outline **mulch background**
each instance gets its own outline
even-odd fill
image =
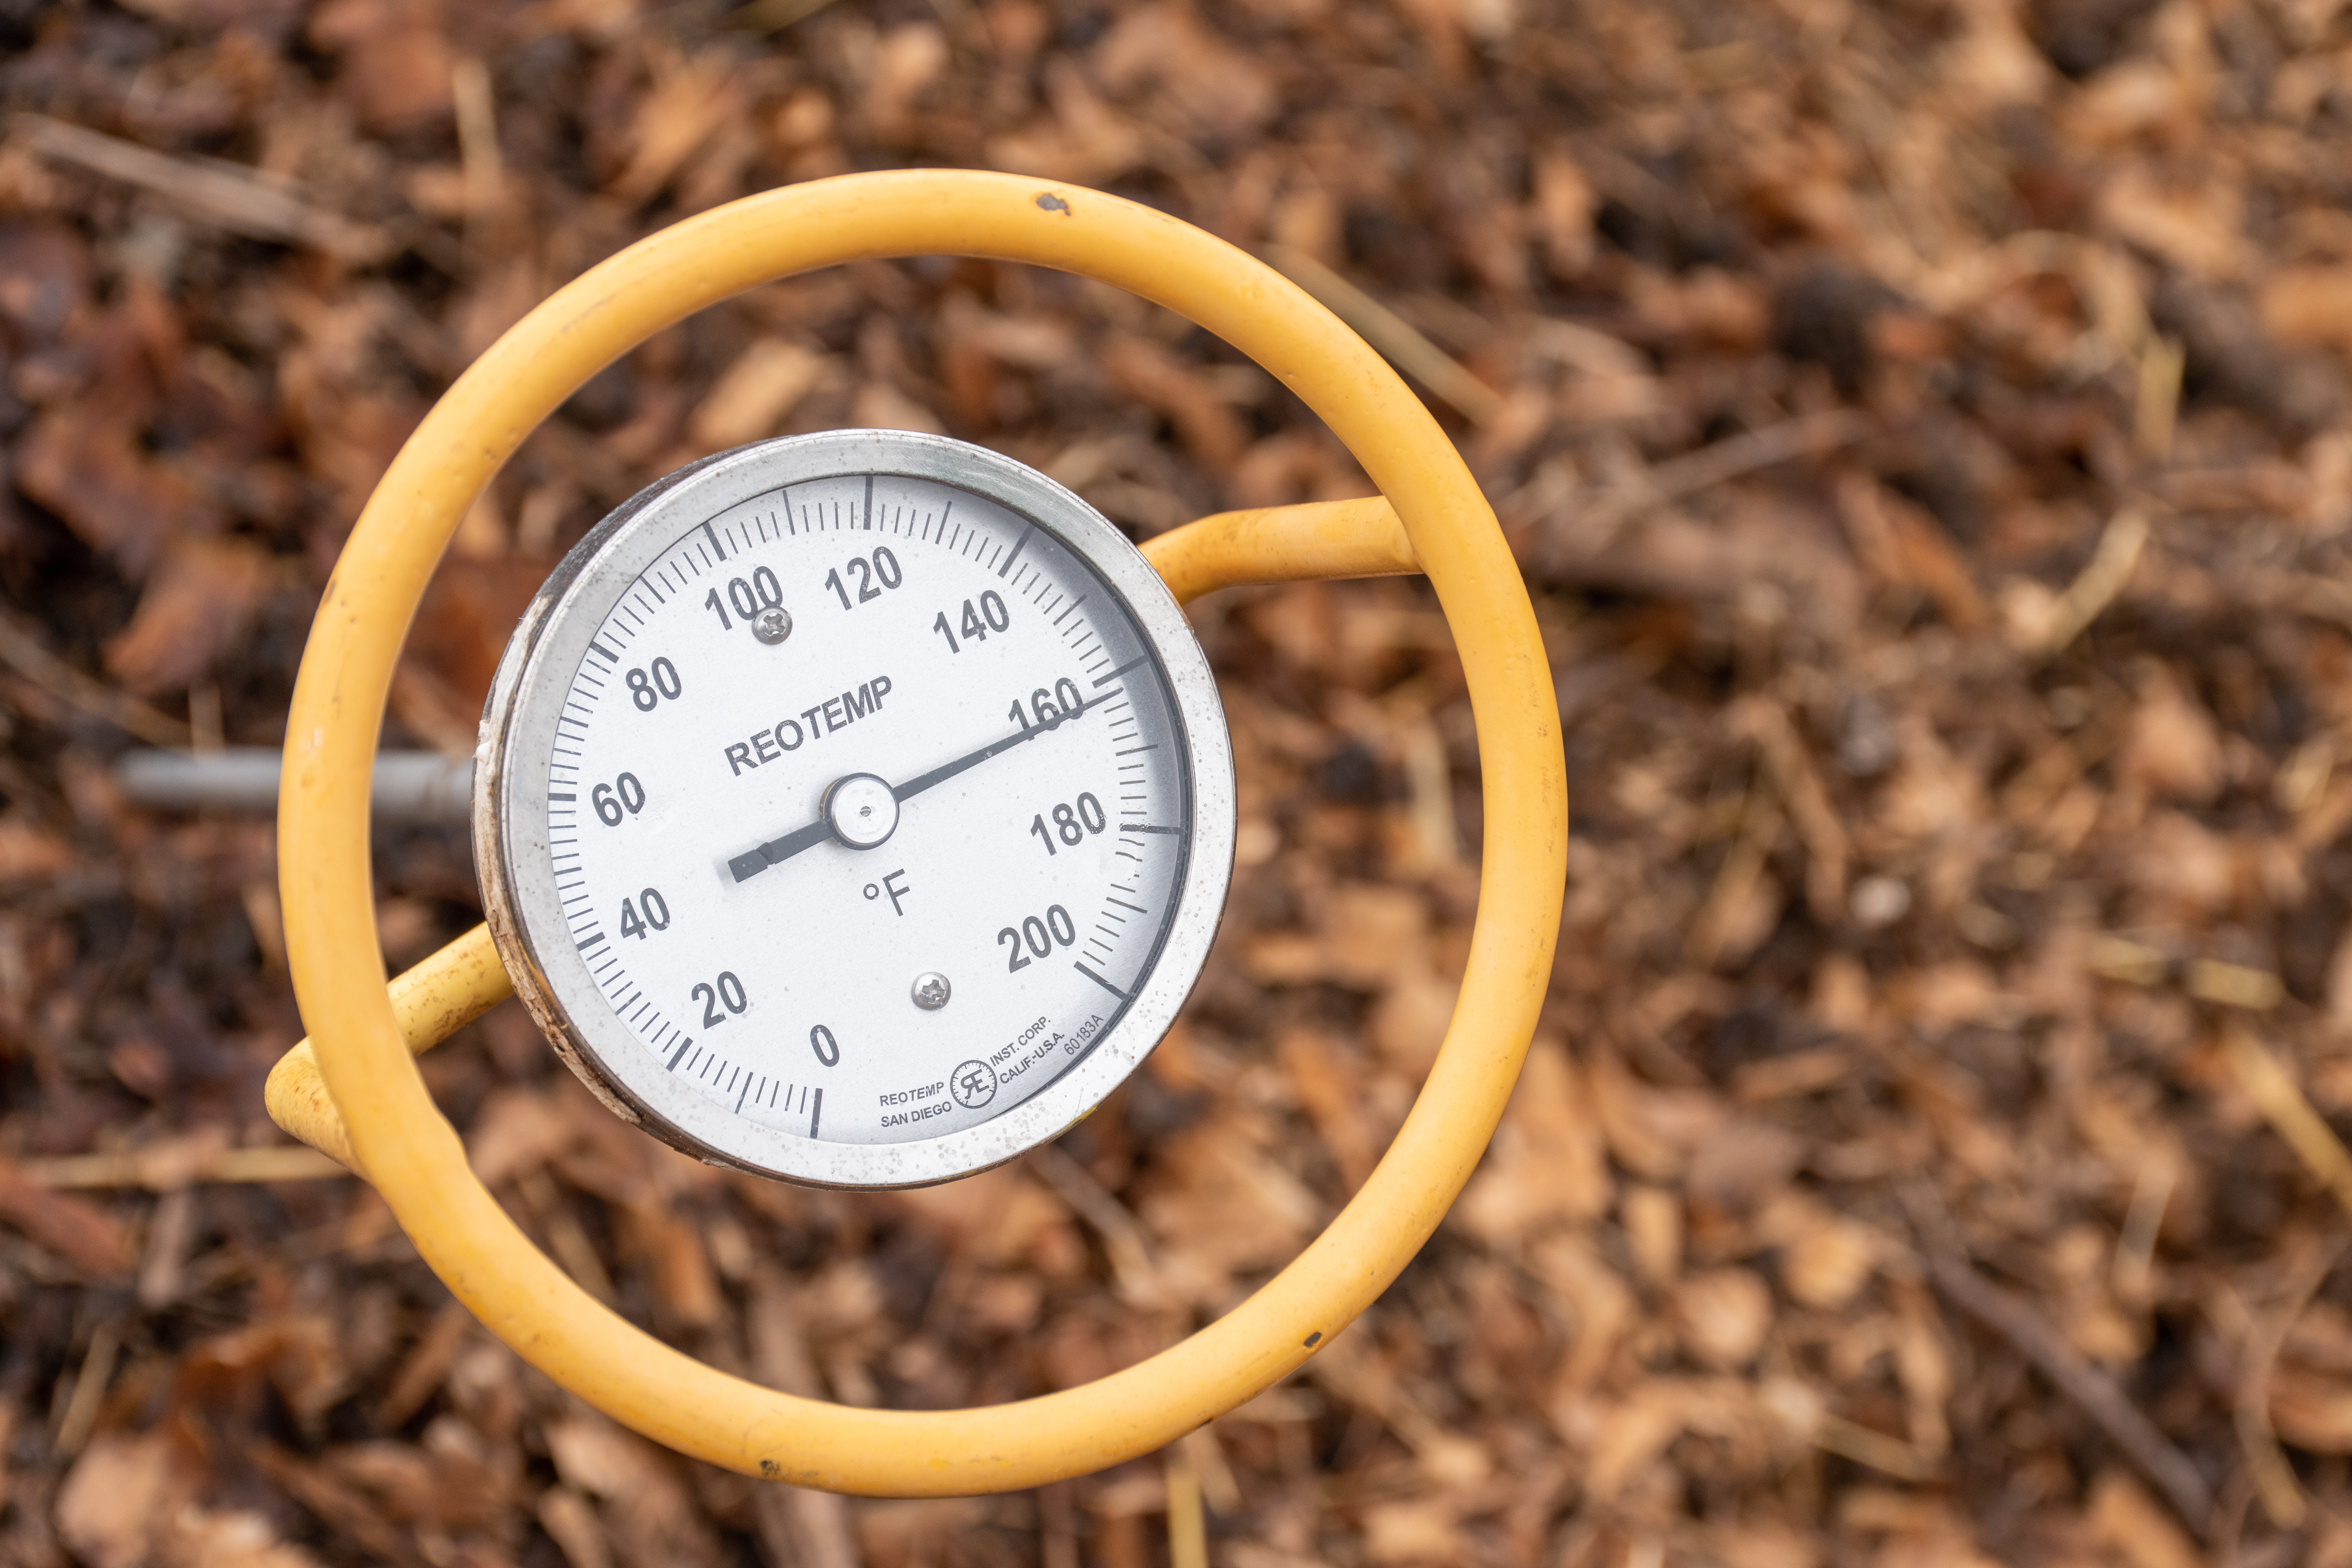
[[[1538,1563],[1585,1568],[2352,1563],[2352,1170],[2328,1124],[2352,1112],[2352,16],[2339,0],[1360,0],[434,4],[432,0],[0,0],[0,1560],[30,1565],[1143,1564],[1164,1561],[1171,1479],[1198,1478],[1218,1564]],[[110,767],[135,742],[274,745],[317,593],[372,482],[435,395],[549,289],[653,227],[773,184],[927,162],[1001,167],[1101,186],[1182,215],[1329,290],[1426,390],[1496,502],[1534,594],[1559,687],[1574,815],[1570,882],[1545,1020],[1506,1127],[1451,1219],[1381,1302],[1293,1379],[1160,1458],[1029,1495],[932,1503],[849,1502],[761,1486],[655,1450],[530,1373],[455,1306],[360,1184],[275,1179],[259,1081],[296,1037],[267,822],[132,810]],[[425,1073],[500,1198],[566,1269],[677,1345],[772,1384],[857,1404],[933,1407],[1014,1398],[1097,1376],[1224,1310],[1297,1252],[1378,1158],[1436,1047],[1465,955],[1483,840],[1475,742],[1444,623],[1419,583],[1234,592],[1194,617],[1225,685],[1243,788],[1240,868],[1221,943],[1185,1023],[1109,1105],[1044,1158],[938,1191],[858,1198],[732,1179],[675,1157],[599,1110],[509,1005],[429,1057]],[[463,750],[515,608],[604,509],[695,455],[769,434],[863,424],[939,429],[996,447],[1069,483],[1139,538],[1214,509],[1365,493],[1357,467],[1274,380],[1185,324],[1108,289],[1002,265],[933,260],[853,267],[750,292],[608,370],[524,447],[465,525],[411,640],[386,742]],[[376,866],[389,960],[406,964],[478,919],[462,835],[383,829]]]

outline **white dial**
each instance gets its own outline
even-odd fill
[[[686,469],[608,518],[556,572],[509,650],[486,721],[478,848],[501,952],[550,1037],[607,1101],[681,1147],[765,1173],[836,1185],[938,1181],[1010,1158],[1081,1117],[1150,1049],[1197,974],[1229,876],[1233,807],[1229,743],[1200,652],[1161,584],[1125,539],[1069,493],[1002,457],[934,437],[853,432],[764,443]]]

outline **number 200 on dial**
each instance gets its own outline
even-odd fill
[[[1133,546],[1075,495],[1009,458],[940,437],[859,430],[766,442],[705,459],[612,513],[558,568],[523,618],[494,684],[477,773],[476,847],[494,937],[525,1001],[566,1060],[616,1112],[696,1155],[790,1180],[844,1186],[918,1185],[990,1167],[1055,1136],[1096,1106],[1156,1045],[1199,974],[1230,880],[1234,808],[1230,742],[1205,660],[1167,590]]]

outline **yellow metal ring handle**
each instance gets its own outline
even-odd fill
[[[437,404],[394,459],[349,539],[313,626],[289,714],[278,841],[290,970],[320,1068],[358,1163],[435,1271],[489,1329],[551,1378],[648,1437],[717,1465],[798,1484],[872,1495],[959,1495],[1038,1486],[1150,1452],[1285,1376],[1371,1302],[1432,1233],[1475,1166],[1515,1083],[1546,990],[1565,877],[1566,798],[1557,708],[1529,602],[1491,510],[1444,433],[1391,370],[1321,305],[1248,255],[1164,214],[1085,189],[968,171],[915,171],[824,180],[750,197],[672,226],[603,263],[545,301],[490,348]],[[369,772],[394,663],[426,582],[461,516],[522,438],[594,373],[660,329],[745,288],[822,265],[932,252],[1042,264],[1129,289],[1223,336],[1288,384],[1350,448],[1392,506],[1444,609],[1461,653],[1481,746],[1486,828],[1481,900],[1458,1005],[1433,1069],[1395,1142],[1355,1198],[1301,1256],[1244,1304],[1179,1345],[1091,1384],[1006,1405],[943,1413],[865,1410],[792,1397],[709,1369],[630,1325],[583,1291],[537,1250],[471,1173],[458,1137],[431,1101],[395,1019],[374,927],[368,849]]]

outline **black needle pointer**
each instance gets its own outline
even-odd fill
[[[1060,714],[994,742],[892,788],[893,797],[900,804],[1000,754],[1051,731],[1123,692],[1123,688],[1116,688],[1081,704],[1078,709]],[[816,821],[731,858],[727,864],[738,884],[833,837],[831,824],[822,817]]]

